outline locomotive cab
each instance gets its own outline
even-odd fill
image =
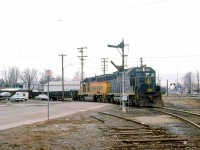
[[[161,95],[160,86],[156,85],[156,79],[155,72],[152,68],[144,66],[143,67],[139,67],[135,69],[135,74],[134,72],[135,78],[134,87],[133,85],[135,95],[134,100],[134,104],[140,106],[155,107],[164,105],[162,103]]]

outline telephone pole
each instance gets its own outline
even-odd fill
[[[107,67],[108,65],[107,66],[108,60],[107,62],[108,58],[101,58],[102,61],[100,61],[104,64],[102,64],[102,68],[101,68],[103,72],[104,76],[105,74],[105,72],[109,70],[106,70],[109,68]]]
[[[63,66],[64,56],[67,56],[63,54],[57,56],[61,56],[62,60],[62,101],[64,101],[64,67]]]
[[[80,57],[81,63],[81,83],[83,80],[83,65],[84,65],[83,61],[85,60],[84,57],[88,57],[83,55],[84,51],[83,50],[88,48],[86,47],[79,47],[81,48],[77,48],[81,54],[81,56],[76,56],[79,57]]]

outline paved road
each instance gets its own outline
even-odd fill
[[[12,103],[0,104],[0,130],[2,130],[22,125],[27,124],[48,120],[48,102],[46,101],[37,101],[31,100],[27,102]],[[74,113],[95,109],[106,106],[110,105],[105,103],[84,102],[54,102],[50,101],[49,106],[49,118],[51,119],[69,115]]]

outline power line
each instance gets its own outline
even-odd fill
[[[67,20],[66,21],[74,19],[89,17],[97,16],[105,14],[117,12],[122,11],[129,9],[135,8],[142,7],[150,5],[153,5],[169,1],[171,0],[158,0],[160,1],[146,3],[144,4],[133,5],[128,7],[114,9],[101,12],[97,12],[92,14],[85,15],[69,18],[59,19],[59,21],[63,21]]]
[[[182,55],[178,56],[165,56],[151,57],[142,57],[145,59],[162,59],[175,58],[188,57],[200,57],[200,55],[185,55],[181,56]],[[137,58],[128,58],[131,59],[139,59]]]

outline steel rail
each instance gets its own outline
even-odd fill
[[[143,143],[147,143],[145,145],[147,149],[151,146],[153,145],[153,147],[155,146],[158,148],[163,148],[162,143],[173,143],[172,141],[174,141],[174,145],[175,143],[174,147],[181,148],[179,147],[183,146],[183,148],[190,146],[190,144],[183,145],[182,143],[186,142],[187,144],[188,142],[190,143],[188,139],[186,138],[180,138],[176,136],[170,135],[172,134],[169,135],[161,130],[160,131],[156,131],[159,130],[157,129],[154,131],[152,131],[153,129],[150,128],[150,126],[140,122],[127,118],[120,116],[107,112],[98,112],[98,113],[114,117],[128,121],[141,125],[142,125],[144,130],[140,131],[137,131],[137,129],[133,129],[133,131],[128,129],[128,130],[123,127],[122,128],[123,130],[121,131],[111,130],[114,129],[122,129],[120,128],[122,127],[113,127],[115,128],[110,127],[108,127],[112,129],[107,131],[106,130],[106,134],[111,137],[115,144],[113,145],[115,149],[126,148],[130,148],[128,147],[134,148],[138,148],[137,143],[139,145],[140,145],[142,149]],[[167,145],[166,145],[165,144],[166,148],[171,147]],[[163,134],[158,134],[159,132]],[[136,142],[137,144],[132,144]],[[161,142],[161,147],[160,145]]]
[[[161,112],[172,116],[180,119],[192,125],[196,128],[197,128],[200,133],[200,125],[197,124],[187,119],[182,117],[168,112],[155,109],[153,109],[153,110]]]
[[[91,117],[98,120],[99,121],[104,123],[105,121],[104,120],[97,117],[93,115],[90,115],[90,117]]]
[[[130,119],[119,116],[112,114],[104,112],[98,112],[101,114],[112,116],[118,118],[128,121],[141,125],[142,125],[149,128],[149,125],[143,123]]]
[[[200,114],[195,113],[187,111],[185,111],[178,109],[171,108],[163,107],[158,107],[162,109],[163,109],[176,111],[185,113],[193,115],[198,116],[200,117]]]

